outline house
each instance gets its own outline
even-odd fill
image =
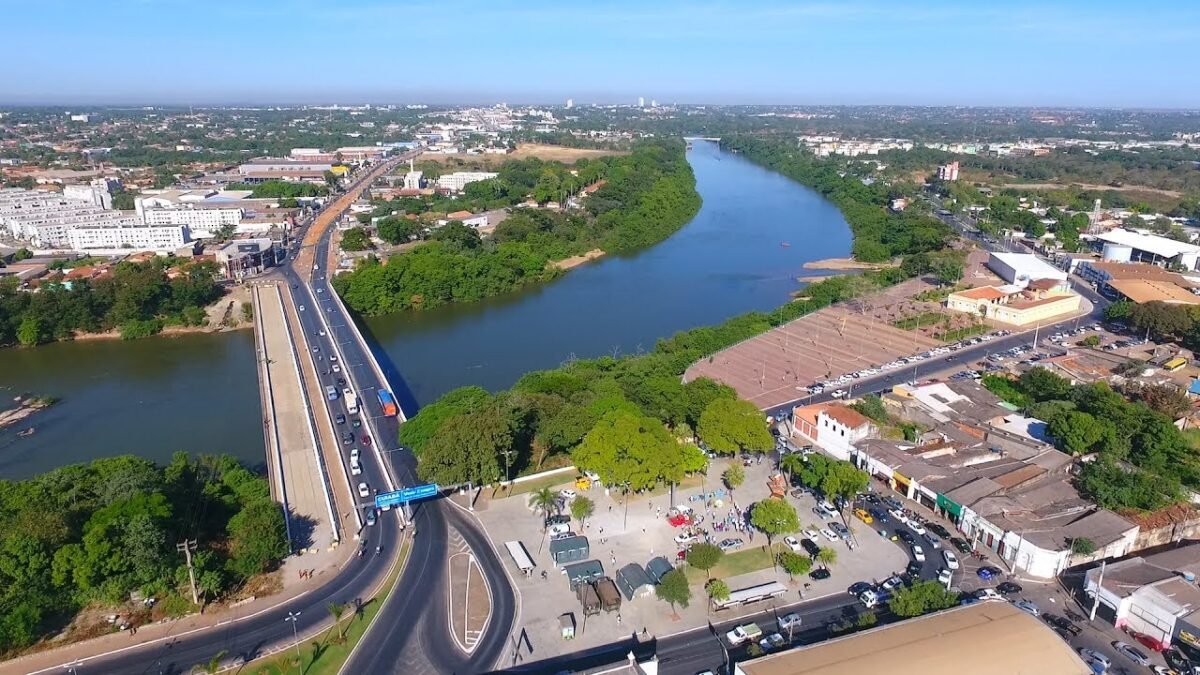
[[[1111,621],[1116,627],[1148,635],[1165,647],[1177,642],[1200,650],[1200,590],[1195,581],[1200,571],[1200,544],[1192,544],[1149,556],[1131,558],[1088,570],[1085,574],[1084,588],[1086,593],[1099,601],[1097,615]]]
[[[947,308],[953,310],[1016,326],[1025,326],[1047,321],[1055,317],[1068,315],[1078,311],[1081,304],[1081,298],[1065,288],[1060,280],[1047,278],[1027,282],[1000,286],[984,286],[951,293],[947,298]]]
[[[855,443],[878,435],[878,430],[870,419],[853,409],[840,404],[823,403],[793,408],[791,419],[792,436],[805,444],[815,445],[837,459],[848,460]]]

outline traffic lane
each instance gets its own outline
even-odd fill
[[[197,634],[163,641],[108,658],[85,661],[79,671],[135,675],[147,673],[191,673],[194,664],[209,661],[218,651],[227,650],[226,660],[241,659],[248,661],[261,656],[267,648],[292,642],[292,626],[286,620],[289,612],[300,611],[297,628],[302,636],[316,631],[330,617],[326,608],[330,602],[345,603],[367,598],[386,570],[372,563],[378,559],[373,553],[361,559],[353,559],[339,575],[295,601],[240,620],[235,619]]]
[[[491,668],[502,656],[508,644],[508,637],[512,632],[516,615],[516,596],[503,562],[488,538],[473,520],[473,516],[466,514],[451,504],[446,504],[444,508],[449,523],[454,526],[471,548],[477,562],[491,587],[492,611],[490,624],[475,646],[470,661],[475,671]],[[426,644],[435,644],[427,640]]]

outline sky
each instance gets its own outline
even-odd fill
[[[1200,109],[1200,2],[1193,0],[1082,1],[974,0],[919,2],[908,0],[695,0],[448,0],[420,2],[353,0],[0,0],[7,58],[0,72],[0,104],[487,103],[635,102],[638,96],[669,103],[1105,106]]]

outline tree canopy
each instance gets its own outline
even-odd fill
[[[688,473],[702,470],[707,460],[696,446],[678,443],[669,433],[661,421],[654,418],[618,409],[603,416],[572,453],[576,466],[582,469],[596,472],[607,485],[626,485],[635,491],[652,487],[660,481],[678,482]]]
[[[713,400],[706,406],[698,422],[697,433],[713,451],[725,454],[733,454],[743,450],[761,453],[769,451],[775,444],[766,424],[764,414],[751,402],[721,397]]]
[[[910,586],[897,588],[889,602],[890,609],[898,616],[906,618],[914,617],[955,606],[958,602],[957,594],[948,590],[941,584],[935,580],[917,581]]]
[[[769,538],[792,533],[800,529],[800,522],[795,508],[785,500],[778,498],[768,498],[755,503],[751,510],[751,524],[768,535]]]

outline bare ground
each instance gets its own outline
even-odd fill
[[[418,161],[429,161],[451,165],[478,165],[495,166],[511,160],[535,157],[543,160],[560,162],[571,164],[579,159],[628,154],[620,151],[573,148],[561,146],[534,144],[519,144],[514,152],[504,155],[471,155],[461,154],[455,155],[423,154],[419,156]]]

